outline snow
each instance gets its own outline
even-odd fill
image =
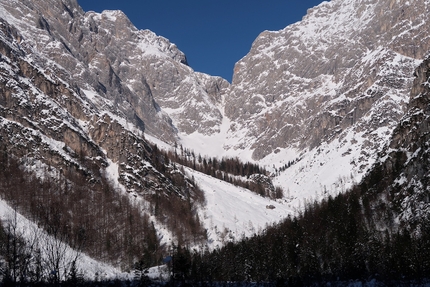
[[[222,246],[226,241],[237,240],[244,236],[251,236],[261,230],[268,224],[275,223],[302,210],[305,204],[343,192],[361,179],[376,159],[377,150],[368,148],[368,141],[374,141],[382,148],[388,139],[392,126],[381,126],[367,134],[352,129],[340,130],[341,135],[331,142],[324,142],[312,150],[300,149],[293,145],[277,149],[257,163],[273,172],[289,162],[299,159],[301,160],[273,178],[274,184],[284,187],[284,199],[276,201],[261,197],[251,192],[187,168],[187,173],[194,178],[206,195],[206,205],[197,211],[208,233],[210,249]],[[236,86],[242,89],[256,89],[250,98],[254,97],[260,107],[259,112],[250,117],[249,125],[228,118],[224,113],[225,99],[218,106],[212,103],[195,75],[184,78],[177,91],[172,92],[172,96],[181,89],[188,89],[189,93],[202,95],[199,101],[192,97],[175,108],[161,107],[175,121],[189,107],[206,106],[221,113],[222,122],[213,112],[202,115],[203,121],[215,121],[219,131],[208,134],[196,132],[190,134],[179,132],[180,144],[198,154],[213,157],[238,157],[242,160],[254,162],[252,155],[255,138],[252,134],[256,120],[265,114],[272,114],[272,110],[290,107],[287,112],[298,113],[307,108],[306,101],[325,95],[327,99],[326,106],[353,101],[346,94],[361,87],[363,83],[358,81],[346,93],[338,94],[342,83],[332,75],[321,75],[315,78],[299,77],[288,70],[288,64],[276,59],[272,62],[274,69],[284,69],[284,78],[290,82],[280,82],[275,85],[288,85],[301,92],[299,97],[287,92],[276,96],[280,98],[272,104],[265,101],[268,95],[262,94],[255,87],[242,83]],[[282,36],[290,31],[295,38],[289,44],[293,52],[302,53],[302,44],[313,46],[309,54],[327,57],[324,53],[335,40],[343,39],[348,46],[356,30],[364,26],[372,18],[374,5],[366,5],[357,9],[354,0],[335,0],[321,3],[317,8],[311,9],[301,22],[288,27],[280,32],[263,32],[275,39],[264,47],[259,46],[259,54],[254,54],[255,61],[265,58],[273,60],[286,44]],[[356,67],[361,66],[374,67],[378,61],[385,61],[377,76],[391,77],[406,60],[412,65],[417,62],[380,46],[363,52],[350,74],[358,78],[365,70]],[[140,42],[135,46],[140,54],[135,57],[173,57],[178,49],[166,39],[144,29],[135,33]],[[140,135],[139,129],[109,110],[114,104],[89,88],[84,90],[87,99],[102,110],[99,115],[107,114],[128,130]],[[115,186],[125,194],[127,189],[120,184],[118,164],[108,159],[107,176]],[[42,141],[68,161],[75,161],[63,148],[65,144],[40,134]],[[118,11],[105,11],[101,14],[87,13],[85,21],[92,17],[100,21],[104,19],[114,22],[125,15]],[[173,238],[171,233],[153,218],[162,242],[169,244]],[[28,27],[25,22],[0,9],[0,16],[18,27]],[[362,125],[375,120],[382,125],[386,119],[379,116],[376,110],[370,112],[363,118]],[[387,93],[385,100],[394,102],[393,106],[399,106],[405,103],[405,97],[395,93]],[[89,270],[88,277],[94,276],[97,264],[86,258],[83,267]],[[174,149],[171,146],[147,134],[147,139],[164,149]],[[59,42],[53,42],[41,48],[46,52],[61,47]],[[270,70],[258,74],[259,81],[263,82],[270,77]],[[130,199],[143,206],[147,205],[143,198],[137,198],[130,192]],[[0,67],[11,74],[15,73],[10,65],[0,62]],[[67,119],[63,123],[80,133],[79,129]],[[20,80],[30,86],[35,94],[40,92],[26,79]],[[334,117],[340,113],[336,110],[325,110]],[[326,13],[338,5],[336,14]],[[387,108],[378,101],[374,108]],[[57,112],[64,118],[70,118],[69,114]],[[120,273],[112,269],[106,276]],[[47,106],[54,108],[59,105],[49,102]],[[92,70],[97,68],[96,62],[89,65]],[[49,79],[53,80],[44,70],[39,70]],[[407,36],[406,30],[396,37]],[[399,178],[397,182],[401,184],[407,179]],[[80,126],[85,127],[87,123],[80,121]],[[21,104],[25,105],[27,100],[23,97]],[[1,210],[9,208],[2,203]],[[58,119],[50,116],[46,121]],[[28,223],[22,217],[23,226]],[[34,33],[30,28],[25,33]],[[0,213],[1,219],[7,213]],[[273,205],[275,209],[265,208]],[[34,168],[41,164],[37,161]],[[152,274],[159,274],[154,269]],[[360,13],[359,18],[353,15]],[[317,85],[310,89],[306,87]]]
[[[126,193],[126,189],[119,181],[119,166],[118,164],[113,162],[111,159],[107,158],[108,166],[105,170],[105,174],[107,179],[113,184],[113,187],[117,190],[119,189],[121,192]]]
[[[148,43],[142,41],[139,45],[139,47],[141,50],[144,56],[149,56],[166,57],[166,54],[162,53],[158,48]]]
[[[147,276],[151,279],[155,281],[167,282],[170,278],[169,271],[166,265],[160,265],[162,266],[157,266],[149,268]]]
[[[208,247],[212,249],[223,246],[224,242],[238,240],[245,236],[251,236],[264,229],[266,225],[278,222],[289,215],[295,214],[296,210],[293,206],[289,205],[284,201],[277,201],[262,197],[248,190],[228,183],[193,170],[189,168],[185,168],[187,174],[190,178],[193,177],[205,194],[206,204],[198,210],[199,217],[208,231]],[[165,227],[158,223],[154,217],[150,218],[156,225],[162,244],[172,244],[173,236]],[[109,165],[106,170],[109,178],[117,185],[121,185],[118,182],[118,165],[109,160]],[[146,139],[161,148],[166,150],[173,149],[173,147],[149,135],[145,135]],[[130,197],[136,200],[143,206],[145,206],[143,198],[137,197]],[[276,209],[266,209],[270,205],[274,206]],[[196,249],[202,246],[195,246]]]
[[[109,21],[116,22],[118,18],[118,17],[125,16],[123,12],[119,10],[106,10],[101,13],[102,17],[106,17]]]
[[[241,197],[244,191],[239,188],[231,186],[227,183],[193,172],[192,174],[200,186],[205,190],[208,203],[207,209],[213,211],[214,215],[203,214],[205,219],[205,226],[217,226],[217,230],[212,229],[211,240],[218,242],[213,232],[220,234],[225,227],[232,232],[234,239],[240,237],[240,232],[244,232],[248,237],[251,229],[247,227],[243,219],[249,218],[249,208],[255,209],[258,216],[252,217],[251,221],[259,222],[254,225],[254,231],[258,230],[255,225],[262,227],[266,224],[273,223],[290,215],[295,215],[304,208],[305,204],[344,192],[354,184],[360,181],[366,171],[376,159],[375,153],[371,150],[366,150],[366,137],[364,133],[359,133],[347,129],[338,139],[328,143],[322,143],[319,147],[312,150],[301,150],[293,147],[289,148],[278,148],[257,163],[272,172],[290,162],[300,159],[300,161],[294,164],[279,175],[273,178],[274,186],[281,186],[284,190],[284,200],[282,207],[275,209],[282,212],[273,217],[267,215],[264,209],[265,215],[258,214],[260,209],[246,201],[248,197]],[[220,133],[209,136],[203,135],[196,132],[190,135],[181,134],[181,143],[185,147],[193,150],[197,154],[216,157],[233,157],[238,156],[241,160],[254,162],[251,149],[234,149],[235,139],[229,142],[229,136],[228,132],[231,122],[228,118],[224,117]],[[382,127],[371,133],[381,142],[380,147],[381,149],[390,136],[390,128]],[[237,210],[236,206],[230,206],[229,201],[236,203],[245,201],[244,207],[233,214],[227,210]],[[220,221],[212,222],[217,216],[222,216]],[[230,188],[237,191],[234,193],[229,192]],[[234,216],[240,218],[236,223]],[[270,203],[262,203],[263,207]]]
[[[60,248],[66,250],[65,254],[62,257],[62,261],[61,266],[68,266],[73,259],[78,255],[77,265],[78,273],[88,280],[94,280],[97,276],[100,280],[119,279],[131,279],[131,274],[123,272],[107,264],[97,261],[82,253],[72,249],[71,247],[63,243],[59,245],[53,243]],[[47,242],[57,241],[50,236],[33,222],[18,213],[3,200],[0,200],[0,218],[3,223],[9,223],[15,225],[16,223],[17,230],[16,234],[20,234],[28,240],[32,240],[36,236],[38,240],[37,243],[41,251],[41,256],[43,260],[46,260],[47,255],[46,246]]]
[[[208,231],[208,245],[211,249],[222,246],[226,241],[232,241],[251,236],[261,231],[269,224],[278,222],[289,215],[293,214],[294,210],[281,201],[275,201],[260,196],[246,189],[239,187],[190,169],[186,167],[186,172],[190,177],[194,177],[199,186],[204,192],[206,200],[205,206],[199,210],[199,217],[203,222],[205,227]],[[265,208],[270,205],[274,206],[274,209]]]
[[[222,115],[222,121],[219,127],[220,131],[209,135],[203,134],[197,131],[190,134],[179,132],[180,142],[183,146],[194,151],[196,154],[200,154],[203,156],[220,158],[225,157],[238,157],[244,161],[248,161],[253,162],[252,157],[252,150],[248,149],[248,150],[234,148],[240,143],[240,137],[232,137],[230,129],[232,123],[230,119],[223,113],[223,109],[219,109]]]
[[[166,58],[174,59],[174,58],[182,53],[177,49],[176,45],[172,43],[167,39],[161,36],[156,35],[155,33],[149,30],[140,30],[135,33],[140,41],[138,44],[138,48],[141,50],[142,54],[141,56],[157,57],[165,59]]]

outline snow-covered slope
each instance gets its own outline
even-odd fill
[[[238,187],[220,180],[187,168],[186,172],[196,180],[205,193],[206,203],[204,207],[199,210],[200,218],[204,221],[204,225],[208,232],[208,239],[210,248],[220,247],[230,241],[236,241],[244,237],[249,237],[260,232],[265,228],[267,224],[278,222],[295,211],[291,206],[282,201],[275,201],[260,196],[246,189]]]
[[[40,260],[50,263],[52,254],[49,254],[51,250],[52,246],[59,246],[61,251],[58,254],[59,265],[61,268],[58,272],[61,280],[65,280],[71,270],[71,264],[77,257],[76,268],[83,279],[92,281],[97,280],[111,280],[118,279],[123,280],[132,279],[133,274],[124,272],[108,264],[97,261],[80,251],[75,250],[66,244],[51,236],[33,222],[22,216],[9,206],[4,200],[0,200],[0,218],[3,224],[13,228],[14,235],[18,235],[27,240],[27,243],[32,245],[32,248],[40,250]],[[49,274],[50,270],[42,270],[43,273]]]

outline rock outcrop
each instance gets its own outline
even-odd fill
[[[416,71],[416,78],[413,85],[408,106],[408,110],[395,129],[388,146],[380,153],[378,161],[365,179],[362,185],[370,192],[376,192],[385,196],[379,196],[382,205],[387,205],[393,211],[396,218],[395,222],[403,228],[414,230],[415,224],[428,217],[430,205],[429,201],[430,197],[429,171],[430,157],[429,151],[430,129],[429,123],[430,115],[429,107],[430,101],[430,58],[426,58]]]

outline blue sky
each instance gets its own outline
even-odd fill
[[[231,81],[234,64],[248,53],[255,38],[264,30],[280,30],[288,25],[298,21],[306,14],[307,9],[318,5],[323,0],[189,0],[185,1],[173,0],[77,0],[85,11],[122,10],[138,29],[148,29],[168,39],[186,54],[189,64],[194,70],[222,77]]]

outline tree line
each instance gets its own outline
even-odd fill
[[[274,199],[282,198],[284,193],[282,188],[278,186],[274,186],[269,176],[269,172],[264,168],[254,163],[248,162],[242,163],[238,157],[217,159],[216,157],[204,157],[199,154],[197,155],[192,151],[186,148],[180,147],[173,150],[163,151],[159,150],[165,159],[169,162],[180,165],[185,166],[213,177],[227,182],[237,186],[243,187],[252,191],[262,196]]]
[[[199,244],[207,238],[206,231],[201,222],[197,213],[198,205],[205,205],[205,198],[203,192],[193,178],[189,178],[185,175],[185,171],[177,167],[176,164],[169,159],[164,152],[155,145],[151,149],[150,159],[155,169],[163,175],[169,181],[165,183],[164,188],[160,187],[158,192],[153,192],[145,197],[151,204],[150,211],[157,219],[171,230],[176,239],[179,243],[184,245]]]
[[[281,167],[277,168],[274,167],[274,173],[277,177],[278,176],[283,172],[289,168],[293,165],[297,163],[301,160],[301,158],[297,158],[297,159],[290,161],[289,161]]]
[[[193,252],[180,249],[176,255],[183,260],[187,260],[187,269],[181,271],[185,280],[199,282],[271,282],[279,286],[307,286],[332,282],[346,282],[355,281],[368,282],[372,280],[398,285],[404,282],[421,282],[427,279],[430,272],[430,218],[426,216],[415,222],[413,230],[406,228],[393,228],[395,215],[388,205],[375,200],[375,194],[365,186],[360,186],[344,194],[328,198],[318,203],[309,204],[301,214],[295,217],[289,217],[281,223],[268,227],[260,234],[235,243],[231,242],[225,246],[212,252]]]

